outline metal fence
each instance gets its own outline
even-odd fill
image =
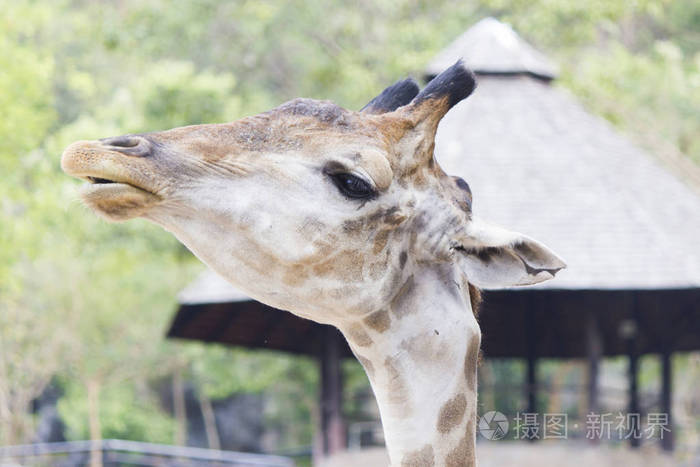
[[[34,444],[0,447],[0,467],[76,467],[89,466],[91,453],[96,451],[101,458],[103,467],[141,466],[158,467],[162,466],[179,467],[293,467],[294,463],[291,459],[280,456],[223,451],[190,447],[164,445],[122,440],[110,439],[108,440],[63,442]]]

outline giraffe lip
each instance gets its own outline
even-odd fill
[[[97,181],[85,184],[80,191],[80,196],[85,203],[99,214],[111,221],[122,221],[145,215],[152,208],[162,201],[162,197],[144,189],[126,183],[110,181],[109,179],[101,179],[107,182]]]
[[[119,183],[112,180],[104,178],[89,176],[85,177],[90,183],[95,184],[106,184]]]
[[[80,196],[85,203],[103,217],[113,221],[121,221],[144,215],[164,198],[145,186],[139,177],[123,171],[118,164],[110,165],[104,164],[96,167],[90,164],[82,164],[75,166],[66,164],[65,168],[67,173],[86,182],[80,189]],[[69,158],[67,162],[72,162]]]
[[[90,183],[84,185],[81,190],[81,194],[84,196],[88,196],[99,193],[103,197],[120,195],[126,193],[138,193],[155,198],[160,199],[160,196],[146,189],[124,182],[118,182],[105,179],[101,179],[102,181],[90,181]]]
[[[145,188],[126,181],[96,176],[97,175],[82,175],[78,177],[88,182],[83,189],[83,193],[87,193],[99,191],[114,192],[118,190],[137,190],[154,196],[158,196],[157,194]]]

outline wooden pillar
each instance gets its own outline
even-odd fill
[[[531,413],[537,413],[537,380],[536,376],[537,364],[537,359],[533,356],[529,356],[527,360],[527,371],[526,375],[527,381],[526,385],[527,407],[527,411]]]
[[[526,391],[527,413],[537,413],[537,347],[537,336],[535,320],[535,311],[533,305],[532,300],[527,300],[526,321],[527,356],[526,381],[525,389]],[[528,438],[531,441],[535,441],[536,437],[533,436]]]
[[[322,349],[320,357],[321,388],[320,393],[320,409],[322,450],[324,455],[330,455],[345,449],[345,429],[342,414],[343,385],[342,378],[342,370],[340,353],[342,341],[342,335],[334,328],[328,326],[323,328],[322,341]]]
[[[638,416],[633,416],[629,417],[631,425],[627,428],[632,434],[630,437],[630,445],[634,448],[638,448],[641,444],[641,428],[640,424],[641,414],[639,401],[638,380],[638,356],[636,351],[634,338],[628,341],[628,357],[629,361],[628,372],[628,387],[629,394],[628,413],[632,415],[638,414]]]
[[[593,310],[588,310],[586,320],[586,349],[588,365],[588,370],[587,393],[588,413],[599,414],[599,394],[598,385],[600,361],[603,352],[602,343],[602,339],[598,325],[597,316]],[[594,437],[592,441],[598,441],[598,437]]]
[[[638,380],[638,360],[639,356],[638,343],[639,326],[638,313],[638,298],[634,291],[625,296],[625,301],[628,309],[627,318],[621,321],[618,331],[620,336],[625,342],[628,359],[628,405],[627,409],[628,415],[627,419],[629,424],[627,428],[631,447],[638,448],[641,444],[641,421],[642,415],[639,401]]]
[[[672,354],[669,350],[661,354],[661,361],[662,383],[661,388],[662,392],[661,397],[661,408],[662,412],[667,414],[668,420],[667,427],[669,431],[663,432],[663,439],[661,439],[661,445],[663,450],[668,451],[672,451],[674,448],[674,443],[672,417]]]

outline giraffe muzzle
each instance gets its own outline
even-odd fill
[[[163,199],[159,192],[162,184],[153,163],[154,145],[148,138],[136,135],[128,135],[92,141],[81,141],[71,144],[62,154],[61,165],[66,174],[89,182],[79,189],[81,197],[86,204],[107,219],[120,221],[143,215]]]

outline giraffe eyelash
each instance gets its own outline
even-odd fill
[[[330,173],[328,174],[332,181],[343,195],[351,199],[359,199],[366,200],[376,197],[377,193],[371,184],[357,175],[345,172],[339,172],[337,173]]]

